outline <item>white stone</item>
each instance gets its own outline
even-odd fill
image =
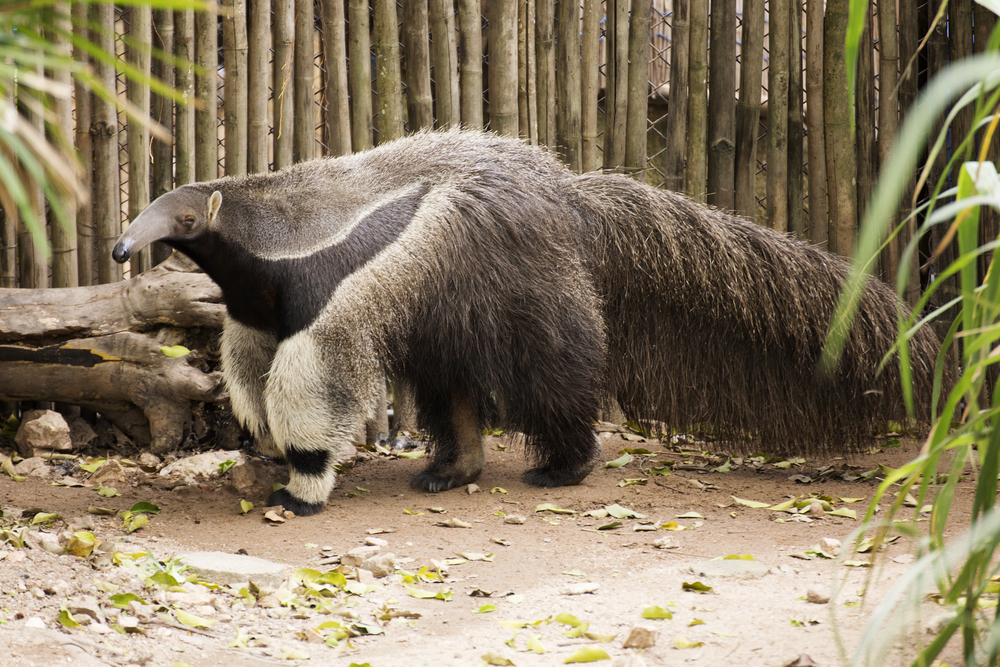
[[[65,452],[72,451],[73,447],[69,425],[61,414],[50,410],[46,410],[37,415],[26,415],[15,436],[15,443],[22,457],[29,458],[33,455],[35,449],[41,449]]]
[[[379,578],[385,577],[393,573],[395,569],[395,557],[393,553],[378,553],[364,560],[359,567],[372,573],[374,577]]]
[[[341,560],[342,564],[354,567],[359,567],[364,561],[378,553],[381,549],[377,546],[365,546],[355,548],[342,555]]]
[[[740,579],[753,579],[760,578],[768,574],[770,568],[759,561],[750,561],[738,559],[727,560],[721,559],[715,559],[701,562],[686,568],[690,573],[699,576],[711,576],[728,577]]]
[[[560,593],[564,595],[576,595],[594,593],[598,590],[599,584],[595,582],[580,582],[570,584],[561,589]]]
[[[256,557],[218,552],[195,552],[181,556],[180,560],[194,570],[204,580],[221,585],[234,584],[244,584],[251,581],[262,588],[277,588],[284,579],[285,566]]]
[[[191,483],[195,482],[199,477],[209,478],[219,476],[219,465],[229,460],[233,461],[238,465],[245,460],[243,452],[236,450],[228,451],[211,451],[175,461],[161,469],[158,473],[162,476],[176,475]]]

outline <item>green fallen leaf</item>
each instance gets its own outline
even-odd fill
[[[507,492],[504,488],[500,487],[493,487],[490,492],[491,494],[496,493],[507,494]]]
[[[564,660],[564,664],[592,662],[603,660],[610,660],[610,657],[606,651],[597,647],[585,647],[579,649],[570,655]]]
[[[687,624],[689,627],[693,626],[702,625],[706,624],[704,623],[706,622],[700,619],[694,619]]]
[[[178,622],[193,628],[208,628],[215,624],[217,621],[213,619],[205,619],[179,609],[175,609],[176,615]]]
[[[111,487],[107,487],[102,484],[100,484],[97,490],[98,495],[109,498],[119,496],[119,492],[115,488]]]
[[[645,608],[641,614],[641,617],[646,619],[663,620],[661,619],[671,620],[673,617],[671,612],[658,606],[652,606]]]
[[[527,644],[527,650],[531,651],[537,654],[543,654],[549,651],[544,647],[540,641],[541,635],[533,635],[529,637]]]
[[[241,510],[241,514],[245,515],[254,509],[254,506],[252,502],[242,499],[240,501]]]
[[[567,570],[561,573],[569,576],[586,577],[586,573],[580,570],[576,569]]]
[[[752,508],[761,508],[761,509],[770,507],[770,504],[751,500],[742,499],[735,496],[731,496],[736,502],[747,507]]]
[[[768,507],[768,509],[772,511],[787,512],[794,511],[796,503],[800,502],[798,498],[793,498],[793,499]]]
[[[146,502],[137,502],[129,510],[133,515],[140,514],[157,514],[161,511],[160,507],[152,503]]]
[[[433,592],[404,585],[404,588],[410,596],[420,599],[439,599],[445,601],[451,601],[453,596],[451,591],[447,589],[443,589],[437,592]]]
[[[749,553],[747,554],[733,554],[725,556],[722,560],[736,560],[755,561],[754,557]]]
[[[61,518],[58,513],[51,513],[39,512],[34,515],[31,522],[32,525],[36,525],[42,523],[47,523]]]
[[[552,619],[553,622],[571,626],[572,627],[578,627],[584,623],[573,615],[568,613],[560,613]]]
[[[703,646],[704,642],[695,642],[688,640],[682,636],[678,635],[673,640],[673,646],[677,649],[689,649]]]
[[[90,473],[94,473],[98,469],[109,459],[105,458],[99,458],[97,459],[87,459],[87,463],[80,464],[80,468],[85,471]]]
[[[633,461],[633,455],[626,453],[625,454],[611,461],[608,461],[604,466],[605,469],[610,469],[619,468],[628,464]]]
[[[119,594],[114,594],[109,597],[113,607],[121,609],[127,609],[130,602],[135,601],[141,604],[146,604],[144,600],[132,593],[123,593]]]
[[[115,516],[118,512],[117,510],[109,508],[104,508],[96,506],[89,506],[87,512],[94,515],[107,516]]]
[[[478,614],[487,613],[491,612],[496,611],[496,605],[487,603],[481,606],[477,609],[472,612]]]
[[[176,345],[174,346],[159,346],[161,351],[165,356],[173,358],[180,358],[192,353],[189,349],[180,345]]]
[[[599,526],[596,530],[611,530],[619,528],[623,525],[621,521],[615,521],[610,523]]]
[[[610,635],[591,632],[584,632],[583,635],[585,638],[603,643],[608,643],[614,640],[617,635]]]
[[[295,648],[282,648],[282,659],[289,660],[307,660],[311,657],[309,654]]]
[[[398,457],[410,459],[418,459],[424,456],[426,452],[426,449],[420,449],[409,452],[400,452],[396,453],[397,458]]]
[[[849,518],[856,519],[856,511],[848,508],[839,508],[839,509],[826,513],[831,516],[837,516]]]
[[[486,664],[503,667],[506,666],[513,666],[515,663],[503,656],[497,654],[489,653],[480,657]]]
[[[149,523],[148,517],[144,514],[140,514],[129,519],[126,523],[125,530],[128,535],[148,525]]]
[[[424,512],[419,511],[415,511],[408,508],[404,508],[404,512],[409,515],[413,515],[415,516],[424,514]]]
[[[574,514],[577,512],[575,510],[559,508],[554,505],[550,503],[544,503],[539,505],[538,505],[534,511],[535,513],[542,512],[546,511],[558,514]]]
[[[841,502],[848,503],[848,504],[858,502],[864,500],[864,497],[855,498],[839,497],[838,497]]]
[[[219,464],[218,467],[219,475],[221,476],[223,475],[236,465],[236,461],[231,460],[227,459],[227,460]]]
[[[96,547],[100,544],[100,540],[91,532],[87,531],[78,531],[73,534],[68,543],[67,550],[73,555],[80,557],[86,557],[90,555]]]
[[[617,504],[606,506],[605,507],[609,515],[610,515],[618,519],[627,519],[631,518],[642,519],[646,518],[646,515],[636,512],[635,511]]]
[[[701,594],[715,594],[713,588],[697,581],[695,582],[682,582],[682,590],[695,592]]]
[[[251,638],[252,637],[237,625],[236,632],[236,636],[233,641],[226,645],[227,647],[231,648],[244,649],[248,647],[248,643]]]
[[[698,518],[705,518],[701,514],[697,512],[692,511],[681,515],[677,515],[675,518],[679,519]]]
[[[622,488],[635,485],[644,486],[648,484],[648,479],[644,478],[635,478],[631,479],[624,479],[618,482],[617,486]]]
[[[64,627],[68,629],[75,629],[82,626],[76,621],[65,607],[61,607],[56,620]]]

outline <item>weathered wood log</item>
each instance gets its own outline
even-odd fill
[[[220,401],[224,396],[221,373],[210,369],[205,351],[196,350],[181,358],[168,357],[160,347],[174,345],[185,339],[185,329],[202,328],[213,333],[221,329],[225,310],[218,287],[183,258],[174,257],[154,269],[128,281],[89,287],[54,289],[0,289],[0,401],[44,400],[79,405],[101,413],[140,444],[149,446],[154,453],[163,454],[179,446],[191,428],[192,403]]]

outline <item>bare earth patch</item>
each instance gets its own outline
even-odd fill
[[[887,546],[876,570],[845,565],[842,560],[868,560],[869,553],[828,560],[816,552],[823,538],[845,541],[860,521],[814,509],[802,516],[741,504],[735,498],[773,505],[814,494],[832,499],[831,510],[853,509],[860,520],[877,485],[877,476],[844,481],[883,464],[894,468],[915,456],[917,445],[911,441],[848,460],[809,460],[784,467],[742,459],[727,473],[709,471],[727,462],[657,442],[627,442],[620,433],[603,433],[604,461],[615,460],[626,447],[653,451],[619,467],[597,469],[579,486],[547,490],[527,486],[519,478],[527,464],[517,446],[505,438],[489,438],[488,464],[474,494],[464,487],[434,496],[409,489],[409,479],[423,467],[424,461],[368,456],[342,477],[322,514],[275,523],[262,519],[266,486],[283,475],[280,466],[257,464],[258,486],[236,493],[231,474],[190,485],[130,466],[104,484],[121,495],[101,498],[93,488],[50,485],[61,479],[51,463],[50,477],[30,476],[22,483],[0,474],[0,502],[9,541],[0,545],[0,661],[5,665],[224,665],[303,664],[393,666],[512,664],[521,666],[561,664],[582,649],[600,649],[611,665],[837,665],[843,660],[834,634],[839,634],[847,658],[852,657],[874,605],[905,568],[915,546],[903,538]],[[188,584],[174,590],[147,582],[154,560],[121,555],[150,552],[159,563],[197,551],[243,553],[286,565],[285,583],[276,590]],[[308,597],[323,587],[289,578],[302,567],[323,573],[338,569],[335,560],[368,541],[376,542],[375,553],[395,555],[395,573],[382,578],[346,565],[330,581],[327,598]],[[89,530],[119,553],[116,563],[45,552],[39,538],[55,542],[66,529]],[[126,535],[121,517],[88,515],[91,505],[126,511],[139,501],[160,507],[147,526]],[[28,536],[29,549],[16,547],[9,536],[39,511],[63,517],[28,528],[50,533]],[[873,664],[897,664],[928,636],[917,626],[910,639]],[[760,565],[736,560],[733,573],[717,572],[710,560],[747,553]],[[954,512],[968,516],[969,482],[961,482]],[[674,461],[672,475],[652,474],[661,461]],[[59,620],[65,608],[80,625],[68,630]],[[128,592],[145,602],[112,606]],[[923,616],[929,620],[943,610],[928,601]],[[644,516],[616,518],[614,505]],[[257,508],[242,516],[240,499],[255,503]],[[695,582],[711,588],[707,593],[684,589]],[[192,627],[187,613],[203,620],[203,627]],[[417,598],[412,591],[425,591],[439,597]],[[544,504],[567,513],[535,509]]]

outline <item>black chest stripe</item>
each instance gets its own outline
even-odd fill
[[[225,302],[231,316],[245,325],[274,330],[280,341],[306,328],[315,321],[343,280],[360,269],[397,240],[413,219],[430,186],[422,185],[413,191],[390,201],[372,211],[356,224],[343,240],[306,256],[276,260],[248,259],[247,275],[224,281],[213,275],[223,289]]]

